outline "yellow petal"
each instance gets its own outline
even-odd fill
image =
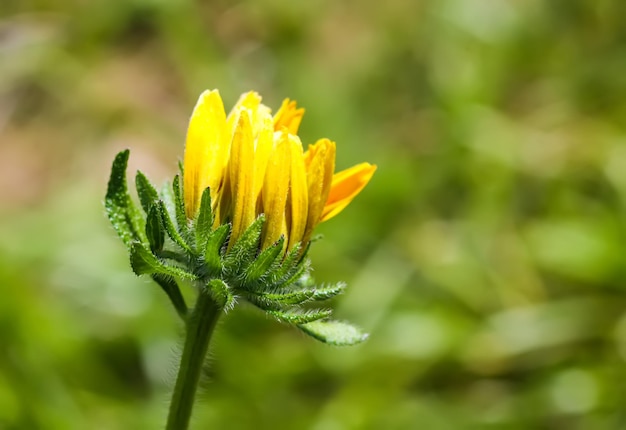
[[[287,209],[287,226],[289,230],[289,237],[287,249],[291,249],[295,244],[303,240],[304,233],[307,225],[308,203],[308,192],[306,171],[304,162],[302,145],[300,139],[296,136],[290,134],[288,135],[290,150],[291,165],[290,174],[290,185]]]
[[[256,199],[259,196],[264,183],[264,178],[268,163],[269,158],[272,152],[274,145],[274,134],[272,118],[269,112],[258,111],[258,115],[256,135],[254,170],[254,194]]]
[[[252,115],[250,119],[252,124],[254,119],[254,114],[260,105],[262,99],[260,95],[253,91],[249,91],[249,92],[242,94],[238,100],[229,113],[227,120],[227,124],[228,130],[234,133],[234,129],[237,123],[239,114],[242,108],[247,108]]]
[[[195,218],[198,209],[202,193],[206,187],[211,187],[211,196],[215,201],[223,176],[229,149],[229,141],[227,140],[225,124],[226,118],[223,103],[218,91],[204,91],[200,96],[191,117],[187,133],[184,157],[184,165],[183,191],[187,218]]]
[[[216,228],[223,224],[231,221],[232,197],[232,189],[230,176],[226,170],[220,187],[219,192],[213,204],[213,228]]]
[[[274,117],[274,129],[279,132],[281,129],[286,128],[290,134],[296,135],[303,116],[305,111],[302,107],[298,109],[295,101],[290,101],[289,99],[285,99]]]
[[[232,208],[232,229],[231,238],[229,242],[229,247],[233,245],[241,235],[254,220],[255,216],[255,206],[256,202],[253,194],[254,166],[254,143],[253,139],[249,113],[247,109],[241,109],[235,130],[231,148],[228,169],[231,188]]]
[[[290,150],[290,144],[287,136],[284,134],[278,138],[277,144],[271,153],[269,159],[261,193],[262,207],[261,211],[265,214],[266,219],[264,229],[262,244],[262,249],[270,246],[278,240],[282,234],[286,234],[285,219],[285,209],[289,187],[289,178],[291,169]]]
[[[326,221],[341,212],[360,192],[369,182],[377,167],[368,163],[362,163],[337,173],[333,176],[332,183],[328,199],[324,208],[320,222]]]
[[[330,192],[335,164],[335,159],[336,147],[335,143],[327,139],[320,139],[316,144],[310,145],[306,155],[309,157],[307,172],[308,190],[309,200],[307,221],[305,237],[308,240],[315,226],[319,223]]]
[[[267,128],[268,124],[271,126],[269,128],[273,131],[273,118],[271,114],[271,109],[263,104],[259,104],[258,108],[253,113],[253,133],[256,138],[263,129]],[[266,121],[269,117],[269,123]]]

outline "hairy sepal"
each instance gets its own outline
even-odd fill
[[[212,231],[208,238],[204,251],[204,265],[208,276],[217,276],[222,274],[224,270],[224,266],[222,256],[230,231],[230,224],[224,224]]]
[[[171,276],[183,279],[193,280],[197,278],[195,275],[180,268],[165,264],[153,254],[142,244],[138,242],[131,243],[130,254],[130,260],[132,269],[136,275],[140,275],[147,274],[151,275],[155,274]]]
[[[293,310],[267,310],[266,312],[279,320],[293,325],[304,324],[322,319],[327,318],[331,315],[332,311],[328,309],[310,310],[305,310],[295,309]]]
[[[246,269],[243,275],[245,283],[248,288],[255,286],[257,282],[269,277],[271,274],[271,268],[275,266],[278,261],[278,265],[282,259],[282,253],[285,241],[284,236],[281,236],[276,243],[262,251],[258,256]]]
[[[126,177],[126,172],[129,155],[129,150],[124,150],[117,154],[112,164],[110,177],[105,198],[105,207],[106,213],[113,227],[128,249],[130,249],[132,243],[137,241],[145,243],[146,239],[144,232],[145,222],[139,211],[132,201],[128,192]]]
[[[154,187],[147,178],[142,172],[138,170],[135,178],[135,182],[138,198],[139,196],[140,203],[145,213],[149,214],[151,208],[159,199],[158,193]]]
[[[185,251],[190,254],[194,253],[190,245],[181,235],[176,228],[172,221],[163,201],[161,199],[157,204],[162,222],[166,232],[171,239],[175,243]]]
[[[224,259],[224,269],[228,277],[239,279],[237,280],[242,281],[245,269],[251,265],[256,257],[258,252],[263,225],[265,221],[265,217],[262,213],[244,232],[237,241],[227,253]]]
[[[229,287],[223,280],[219,279],[211,279],[206,286],[207,291],[220,306],[222,308],[226,310],[231,309],[234,305],[234,296],[231,291]]]
[[[182,194],[182,188],[180,182],[180,176],[176,175],[173,181],[172,186],[174,201],[175,213],[175,217],[179,232],[181,236],[185,238],[185,240],[189,240],[190,233],[186,215],[185,208],[184,200]]]
[[[206,249],[207,243],[212,231],[213,222],[212,203],[211,199],[210,188],[207,187],[203,192],[198,215],[195,221],[195,229],[196,249],[201,252]]]
[[[152,252],[157,253],[163,249],[165,242],[165,231],[157,205],[152,205],[149,210],[146,220],[146,235]]]

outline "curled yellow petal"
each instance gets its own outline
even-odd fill
[[[320,222],[326,221],[341,212],[360,192],[369,182],[377,167],[368,163],[362,163],[337,173],[333,176],[332,183],[328,199],[324,208]]]
[[[226,117],[222,100],[217,90],[203,92],[200,96],[191,117],[187,133],[183,165],[184,167],[183,188],[186,216],[191,219],[195,217],[199,206],[202,193],[206,187],[211,187],[211,196],[214,202],[221,184],[228,155],[229,143],[226,133]]]
[[[262,249],[270,246],[278,240],[282,234],[286,234],[285,217],[285,210],[289,185],[289,179],[291,168],[290,145],[287,135],[283,135],[278,140],[276,145],[270,155],[261,193],[261,210],[265,215],[266,219],[264,229],[262,243]]]
[[[245,230],[255,219],[255,212],[256,200],[253,194],[254,184],[254,143],[248,109],[242,108],[239,113],[231,148],[228,169],[232,202],[232,230],[229,246],[233,245]]]
[[[316,144],[310,145],[308,146],[307,150],[304,154],[304,159],[307,170],[309,169],[312,161],[315,156],[321,147],[319,140]]]
[[[305,111],[303,108],[297,108],[296,102],[285,99],[274,117],[274,130],[279,131],[284,128],[286,128],[290,134],[296,135],[298,131],[301,121]]]

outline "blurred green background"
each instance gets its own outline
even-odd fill
[[[275,110],[286,96],[308,109],[300,131],[305,144],[326,136],[338,142],[338,168],[369,160],[380,167],[371,184],[342,215],[318,228],[325,237],[310,252],[318,282],[348,281],[348,293],[333,302],[337,317],[351,320],[371,333],[369,342],[349,349],[322,345],[244,305],[224,317],[213,344],[210,377],[197,404],[192,429],[626,429],[626,2],[603,0],[423,0],[287,2],[283,0],[194,2],[157,0],[2,0],[0,7],[0,429],[146,429],[163,427],[179,349],[180,323],[159,287],[132,275],[124,248],[107,222],[102,205],[110,163],[119,149],[131,148],[130,174],[139,168],[158,184],[173,176],[182,153],[187,121],[199,92],[218,87],[229,107],[244,90],[256,89]]]

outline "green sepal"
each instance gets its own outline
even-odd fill
[[[270,310],[280,310],[286,306],[290,306],[301,305],[308,302],[315,301],[322,301],[333,297],[341,293],[345,288],[345,283],[340,283],[329,287],[305,289],[291,290],[284,290],[278,289],[274,292],[259,292],[247,291],[242,294],[248,301],[263,309]]]
[[[210,234],[205,247],[204,255],[205,265],[208,271],[208,275],[213,275],[220,274],[223,270],[223,265],[221,251],[228,237],[230,230],[230,224],[225,224],[220,226]]]
[[[161,199],[157,204],[163,225],[169,237],[179,246],[187,252],[192,253],[192,249],[179,233],[173,223],[165,206],[164,202]]]
[[[285,239],[282,235],[274,244],[262,251],[250,266],[248,266],[244,272],[244,279],[246,284],[254,284],[263,277],[267,275],[273,265],[281,260],[280,256],[283,250]]]
[[[224,260],[224,265],[228,275],[240,277],[240,275],[253,261],[257,254],[262,230],[265,219],[264,214],[260,214],[257,218],[241,235],[227,254]]]
[[[296,291],[281,293],[267,293],[258,295],[262,300],[266,300],[271,303],[274,303],[281,306],[288,305],[297,305],[305,303],[310,301],[314,294],[314,291],[308,290],[302,290],[300,291]]]
[[[148,274],[157,274],[171,276],[190,280],[197,279],[195,275],[180,268],[167,265],[160,261],[147,249],[141,243],[135,242],[131,244],[130,255],[131,266],[135,274],[139,275]]]
[[[356,327],[347,323],[339,321],[326,320],[322,321],[319,320],[303,324],[297,324],[298,328],[308,335],[324,343],[337,346],[345,346],[354,345],[363,342],[368,338],[368,334],[364,333]]]
[[[285,305],[281,303],[274,301],[268,300],[265,295],[247,291],[240,292],[244,299],[253,305],[265,311],[282,311]]]
[[[316,289],[315,281],[310,274],[310,271],[307,271],[300,276],[293,284],[294,288],[304,289],[308,289],[312,290]],[[333,285],[333,287],[326,286],[318,288],[319,289],[333,288],[339,286],[339,284],[344,285],[344,282]]]
[[[160,195],[161,199],[164,203],[168,214],[170,215],[170,219],[175,219],[176,216],[174,196],[171,183],[167,180],[163,185],[160,191]]]
[[[158,194],[156,190],[146,177],[141,171],[137,171],[135,179],[135,183],[138,196],[141,204],[146,214],[149,214],[150,209],[155,203],[159,198]]]
[[[154,205],[148,210],[148,215],[146,219],[146,234],[152,253],[162,251],[165,241],[165,233],[158,207]]]
[[[222,308],[227,309],[234,307],[234,297],[230,289],[226,283],[223,280],[215,278],[208,282],[206,289],[213,298]]]
[[[187,223],[187,218],[185,213],[185,209],[184,200],[181,193],[180,176],[176,175],[173,180],[172,187],[174,199],[175,211],[175,216],[178,227],[178,230],[182,236],[187,237],[189,233],[189,227]]]
[[[129,150],[124,150],[117,154],[112,164],[110,177],[105,198],[105,209],[108,217],[113,227],[126,246],[130,249],[132,243],[136,241],[145,242],[144,231],[144,221],[141,215],[133,203],[128,193],[126,178],[126,171],[129,154]]]
[[[277,260],[270,270],[271,275],[268,284],[276,287],[284,284],[284,280],[293,276],[293,275],[297,270],[298,261],[300,260],[300,251],[301,247],[300,243],[296,243],[287,253],[282,261]]]
[[[179,287],[177,282],[170,276],[159,274],[152,274],[151,276],[154,281],[161,287],[168,297],[181,318],[185,319],[188,312],[188,309]]]
[[[287,306],[301,305],[312,300],[314,292],[310,290],[300,290],[298,291],[294,291],[282,293],[270,293],[244,292],[243,295],[249,302],[262,309],[267,310],[280,310]]]
[[[345,290],[347,285],[343,282],[339,282],[339,283],[329,286],[314,289],[314,292],[311,298],[312,301],[322,301],[327,300],[340,294]]]
[[[271,310],[266,310],[266,312],[280,320],[287,323],[296,325],[308,323],[321,319],[329,317],[332,312],[330,309],[308,310],[304,311],[300,310],[289,310],[285,311],[279,310]]]
[[[203,192],[201,199],[201,203],[195,225],[196,245],[196,249],[201,252],[206,249],[206,245],[211,234],[213,222],[212,205],[210,190],[208,186]]]
[[[164,249],[158,252],[153,252],[153,254],[163,261],[168,259],[176,262],[181,265],[185,266],[189,264],[189,256],[183,253],[178,251],[173,251],[168,249]]]
[[[278,287],[288,287],[295,283],[305,275],[310,269],[310,260],[302,260],[295,266],[292,269],[288,274],[289,276],[282,279],[275,285]]]
[[[305,246],[302,251],[301,250],[299,261],[298,259],[298,264],[302,264],[305,261],[311,246],[311,242],[309,241]],[[300,242],[298,242],[297,244],[299,248],[300,247],[302,246]]]

